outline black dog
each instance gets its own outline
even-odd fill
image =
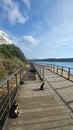
[[[15,101],[12,106],[10,110],[9,117],[12,118],[17,118],[19,115],[18,108],[18,104],[15,102],[17,101]]]
[[[40,85],[40,90],[43,90],[44,84],[43,82],[41,86]]]
[[[21,86],[23,83],[24,85],[24,81],[20,81]]]

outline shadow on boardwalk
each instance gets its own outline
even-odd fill
[[[36,80],[36,77],[37,73],[35,69],[31,66],[28,68],[27,68],[26,72],[22,80],[27,81],[32,81]],[[39,78],[39,77],[38,76],[38,78]]]

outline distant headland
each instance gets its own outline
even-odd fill
[[[29,61],[33,61],[46,62],[73,62],[73,58],[48,58],[46,59],[32,59]]]

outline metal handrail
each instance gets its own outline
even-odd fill
[[[1,87],[9,80],[16,74],[22,70],[22,68],[20,68],[17,70],[7,78],[1,82],[0,83],[0,87]]]
[[[71,81],[73,81],[73,73],[72,75],[71,70],[73,70],[73,68],[62,66],[51,64],[45,64],[47,65],[43,64],[41,65],[40,63],[36,64],[38,63],[32,63],[34,66],[37,72],[40,74],[41,78],[45,77],[42,75],[44,75],[44,68],[45,68],[53,72],[54,73],[55,73]],[[42,74],[43,73],[41,76],[41,69],[39,68],[42,68],[43,70]],[[40,71],[39,72],[39,70],[40,70]]]
[[[14,102],[18,87],[19,84],[22,77],[23,77],[23,73],[22,68],[20,68],[17,70],[7,78],[1,82],[0,83],[0,112],[2,112],[0,115],[0,128],[1,130],[5,121],[5,119],[8,114],[12,104],[14,103],[12,102]],[[12,79],[13,77],[15,79],[14,82],[15,80],[14,84],[10,85],[12,84],[10,83]],[[5,97],[5,101],[4,99]]]

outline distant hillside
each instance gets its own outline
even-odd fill
[[[73,58],[49,58],[45,59],[33,59],[29,61],[34,61],[47,62],[73,62]]]
[[[2,44],[1,46],[0,44],[0,81],[1,81],[7,77],[7,76],[11,74],[17,69],[20,67],[24,67],[27,61],[26,57],[24,55],[21,50],[17,47],[11,44],[11,45]]]

